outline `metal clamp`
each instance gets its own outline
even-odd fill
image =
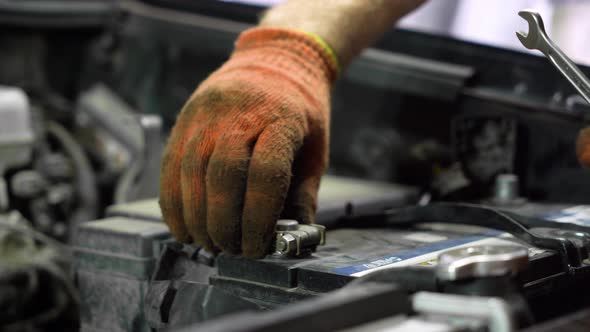
[[[447,251],[439,255],[436,271],[437,277],[442,280],[453,281],[473,278],[490,277],[509,275],[515,275],[523,270],[528,266],[529,260],[528,252],[527,248],[518,246],[499,246],[487,245],[485,246],[475,246]]]
[[[325,227],[320,225],[312,225],[300,224],[294,220],[279,220],[276,225],[275,230],[276,237],[275,244],[275,253],[281,256],[296,257],[304,257],[309,255],[316,250],[317,246],[325,244]]]

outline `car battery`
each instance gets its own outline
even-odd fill
[[[589,280],[588,269],[589,236],[585,225],[568,223],[522,215],[481,205],[447,203],[419,206],[341,221],[339,226],[326,231],[326,244],[305,257],[293,257],[276,252],[260,260],[254,260],[223,254],[215,258],[203,250],[176,244],[167,246],[160,260],[146,303],[146,317],[154,329],[178,326],[216,318],[235,311],[276,309],[299,301],[316,297],[341,288],[353,281],[381,270],[416,268],[436,268],[441,253],[462,248],[501,247],[507,246],[526,248],[529,258],[528,266],[519,273],[517,283],[536,321],[544,320],[587,305],[590,298],[585,286]],[[441,291],[435,284],[436,275],[410,275],[406,279],[401,272],[396,282],[410,291]],[[542,206],[526,203],[513,210],[539,213],[544,216],[553,216],[564,209],[562,205]],[[209,266],[206,281],[198,272],[197,266]],[[584,210],[581,206],[572,210]]]
[[[551,317],[563,311],[573,311],[587,300],[580,283],[587,281],[581,272],[574,279],[564,263],[571,252],[539,247],[529,242],[502,221],[495,225],[484,220],[497,218],[497,214],[479,215],[467,211],[472,205],[455,206],[463,217],[450,224],[453,215],[444,210],[437,210],[437,204],[413,208],[427,211],[408,217],[437,223],[399,223],[388,219],[403,207],[411,205],[418,197],[415,189],[399,186],[331,176],[327,176],[321,184],[318,222],[327,226],[325,233],[326,244],[302,257],[274,253],[261,260],[252,260],[223,254],[216,257],[199,248],[174,242],[161,218],[160,209],[155,199],[113,206],[108,210],[107,218],[83,224],[75,236],[76,275],[82,298],[82,329],[89,331],[140,331],[207,321],[231,313],[246,310],[269,310],[306,299],[313,298],[344,287],[352,281],[383,269],[420,266],[425,267],[436,266],[439,254],[452,249],[483,246],[518,245],[526,247],[530,258],[529,266],[520,276],[520,283],[534,312],[545,314],[553,310]],[[529,228],[540,228],[543,236],[563,237],[569,226],[583,232],[589,223],[590,207],[561,204],[539,204],[523,201],[516,205],[489,208],[493,211],[511,211],[519,215],[552,219],[548,224],[531,224]],[[583,237],[578,240],[579,271],[583,271],[585,242]],[[422,285],[407,279],[404,287],[411,286],[418,290]],[[527,225],[528,219],[522,217],[517,221]]]
[[[83,331],[113,331],[158,329],[207,321],[232,313],[247,310],[271,310],[306,299],[315,298],[346,286],[352,281],[384,269],[414,267],[436,267],[440,253],[459,248],[513,245],[525,247],[529,254],[529,265],[519,276],[519,284],[534,312],[546,319],[581,307],[589,299],[581,284],[588,281],[585,275],[588,253],[586,235],[570,236],[567,232],[582,233],[590,223],[587,217],[590,207],[561,204],[537,204],[524,201],[520,204],[501,208],[466,204],[436,204],[408,207],[417,197],[415,189],[358,180],[328,176],[322,184],[318,217],[318,221],[326,225],[325,242],[301,257],[281,254],[279,250],[263,259],[255,260],[223,254],[216,257],[194,246],[177,244],[164,225],[156,199],[112,206],[107,218],[83,224],[75,237],[76,273],[81,293]],[[424,285],[410,278],[402,281],[404,287],[420,290]],[[551,238],[550,244],[527,239],[528,231],[542,239]],[[495,220],[507,214],[517,220]],[[376,196],[369,188],[375,187],[381,190]],[[521,225],[527,232],[520,230],[515,224]],[[399,213],[413,209],[413,213]]]
[[[108,209],[106,218],[82,224],[75,233],[73,246],[75,254],[76,277],[82,301],[82,331],[149,331],[143,311],[144,300],[156,263],[167,243],[173,242],[167,227],[163,222],[159,206],[155,198],[141,201],[113,206]],[[417,189],[410,187],[326,175],[322,181],[319,196],[319,204],[316,216],[318,222],[329,225],[350,217],[384,212],[389,209],[404,206],[417,200]],[[212,270],[205,265],[198,264],[192,274],[198,281],[207,283]],[[174,261],[170,259],[171,269],[162,269],[172,273]]]
[[[117,216],[85,223],[79,227],[75,236],[73,247],[75,255],[75,276],[81,299],[81,331],[150,331],[143,317],[142,307],[145,294],[159,254],[161,244],[171,237],[165,224]]]

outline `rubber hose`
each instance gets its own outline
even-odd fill
[[[48,134],[56,139],[60,144],[67,156],[71,158],[75,166],[76,176],[76,190],[79,196],[80,201],[80,205],[73,214],[70,221],[74,227],[70,227],[70,235],[78,223],[94,220],[98,217],[99,200],[97,186],[96,177],[89,160],[82,148],[76,141],[74,137],[61,125],[54,121],[47,122],[47,130]]]

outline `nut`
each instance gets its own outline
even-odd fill
[[[297,251],[297,241],[295,237],[293,235],[289,234],[280,234],[277,239],[276,246],[276,251],[281,254],[287,254],[292,253]]]

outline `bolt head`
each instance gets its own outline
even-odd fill
[[[276,231],[289,231],[296,230],[299,225],[299,224],[296,220],[286,219],[280,219],[282,220],[278,220],[275,227]]]
[[[289,234],[282,234],[277,237],[276,246],[275,244],[276,250],[277,252],[281,254],[289,254],[297,251],[297,243],[296,239],[293,235]]]

